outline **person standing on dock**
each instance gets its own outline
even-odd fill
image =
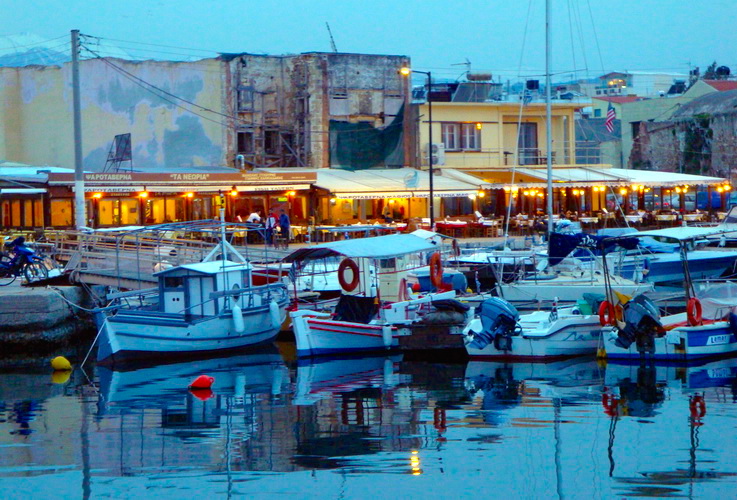
[[[283,240],[284,248],[288,248],[290,237],[290,219],[288,215],[284,209],[282,209],[279,218],[279,223],[281,238]]]
[[[271,211],[266,219],[265,225],[265,229],[266,245],[273,245],[274,241],[274,233],[278,224],[277,216]]]

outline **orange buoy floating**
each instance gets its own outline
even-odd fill
[[[213,377],[205,375],[200,375],[189,385],[189,389],[196,390],[211,389],[215,379]]]

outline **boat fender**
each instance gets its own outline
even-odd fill
[[[706,414],[706,407],[705,402],[702,396],[698,395],[692,397],[689,403],[691,417],[694,419],[698,419],[703,418]]]
[[[383,325],[382,328],[382,336],[384,347],[388,348],[392,346],[392,329],[391,325]]]
[[[430,258],[429,264],[430,272],[430,279],[433,286],[438,289],[443,285],[442,279],[443,275],[443,270],[441,258],[440,253],[434,252]]]
[[[234,302],[231,310],[234,328],[235,332],[239,333],[243,333],[245,330],[245,325],[242,310],[238,304]]]
[[[348,292],[355,290],[359,284],[360,277],[359,272],[359,268],[355,261],[349,258],[345,258],[339,265],[338,270],[338,279],[342,289]],[[347,281],[345,274],[347,269],[351,270],[352,275],[351,282]]]
[[[278,303],[274,300],[272,300],[269,305],[269,311],[272,324],[273,328],[280,328],[282,323],[281,318],[280,311]]]
[[[614,325],[615,323],[615,310],[614,305],[610,302],[605,300],[599,305],[598,312],[601,326]]]
[[[702,324],[702,307],[701,303],[698,298],[693,297],[688,300],[687,307],[687,314],[688,324],[691,326],[696,326]]]

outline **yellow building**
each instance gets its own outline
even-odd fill
[[[495,185],[497,191],[486,198],[484,204],[476,207],[486,215],[490,213],[503,214],[510,201],[510,186],[541,182],[537,175],[525,177],[523,170],[536,170],[546,165],[549,154],[555,169],[585,168],[587,165],[577,165],[575,154],[575,113],[582,105],[565,101],[552,103],[552,148],[550,152],[546,149],[546,109],[544,102],[531,102],[523,105],[521,101],[437,102],[433,94],[432,111],[432,133],[434,168],[439,175],[450,169],[463,171]],[[428,168],[429,118],[429,105],[425,103],[419,105],[418,147],[421,167]],[[534,202],[521,205],[516,209],[533,211],[545,207],[544,194],[537,189]],[[436,213],[453,213],[463,208],[448,206],[453,200],[436,200]],[[560,202],[560,192],[556,189],[555,197],[556,211],[567,206]]]

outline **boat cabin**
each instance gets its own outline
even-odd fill
[[[154,275],[158,278],[159,294],[159,310],[166,313],[202,316],[210,316],[217,315],[230,307],[226,302],[232,300],[226,297],[210,299],[211,292],[223,291],[240,288],[250,288],[252,267],[248,263],[217,260],[183,265],[161,271]],[[238,300],[242,302],[244,298],[242,294]]]

